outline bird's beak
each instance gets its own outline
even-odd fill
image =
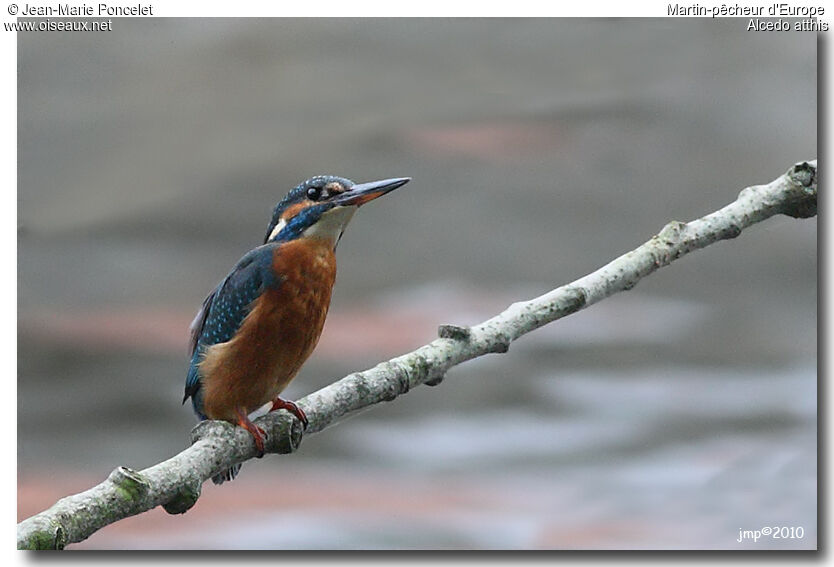
[[[411,180],[408,176],[401,178],[395,178],[359,184],[354,186],[337,197],[335,201],[337,205],[346,206],[360,206],[400,187]]]

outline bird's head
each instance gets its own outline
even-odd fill
[[[332,243],[334,249],[344,230],[358,207],[407,183],[411,178],[395,178],[359,184],[345,178],[328,175],[323,175],[308,179],[291,190],[276,206],[266,233],[265,242],[285,242],[300,238],[318,238]]]

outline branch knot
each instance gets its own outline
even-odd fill
[[[812,162],[802,162],[795,165],[788,171],[787,176],[794,185],[794,189],[785,201],[781,213],[796,218],[808,218],[817,215],[817,175],[816,160]]]
[[[148,493],[150,489],[150,484],[146,478],[142,474],[137,471],[124,466],[120,466],[112,471],[108,478],[109,481],[116,485],[127,499],[133,501],[144,498]]]
[[[438,326],[438,336],[442,338],[465,342],[469,341],[471,337],[471,328],[467,326],[459,326],[447,324]]]
[[[201,489],[202,483],[199,478],[191,478],[183,482],[180,489],[174,497],[169,501],[163,504],[163,507],[167,513],[174,515],[179,514],[183,514],[193,507],[201,495]]]

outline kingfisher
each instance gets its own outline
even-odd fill
[[[347,225],[359,207],[406,184],[411,178],[405,177],[357,184],[346,178],[329,175],[311,177],[292,189],[275,207],[262,244],[245,254],[215,289],[207,296],[190,327],[190,365],[187,374],[183,404],[189,397],[199,420],[224,420],[242,427],[251,434],[260,456],[264,454],[265,432],[251,421],[249,415],[271,402],[270,411],[286,409],[307,426],[307,416],[297,404],[279,397],[313,351],[320,337],[329,306],[336,273],[335,250]],[[216,484],[233,479],[241,468],[238,464],[212,478]]]

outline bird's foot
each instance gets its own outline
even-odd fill
[[[282,409],[284,409],[296,416],[306,429],[308,425],[308,420],[305,413],[295,402],[276,397],[272,404],[270,412]]]
[[[238,409],[236,413],[238,417],[238,425],[248,431],[253,437],[258,454],[257,457],[262,458],[265,453],[265,440],[267,436],[266,432],[251,421],[243,410]]]

